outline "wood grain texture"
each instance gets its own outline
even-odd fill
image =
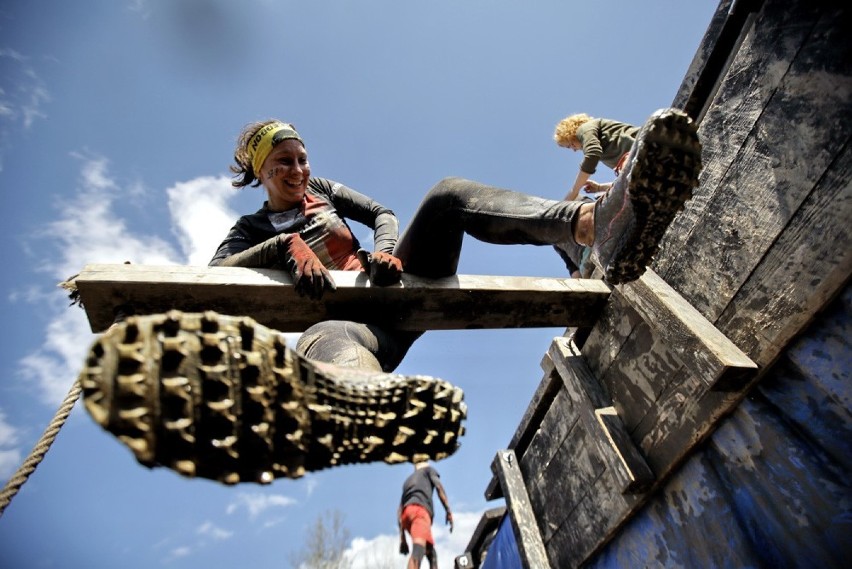
[[[115,307],[132,303],[137,313],[160,313],[172,309],[195,311],[211,310],[230,315],[250,316],[261,323],[283,332],[300,332],[320,320],[339,319],[373,323],[401,330],[428,330],[549,327],[570,325],[591,326],[609,295],[609,289],[602,281],[532,277],[461,275],[440,279],[426,279],[404,274],[401,284],[385,287],[373,287],[364,273],[356,271],[331,271],[338,289],[317,301],[297,296],[288,273],[278,270],[214,267],[124,265],[87,265],[75,279],[93,331],[101,331],[113,323]]]
[[[549,569],[550,565],[537,522],[529,502],[527,492],[517,459],[512,450],[502,450],[497,453],[492,463],[492,470],[499,479],[513,523],[512,526],[514,531],[522,565],[528,569]]]
[[[597,379],[592,375],[577,347],[561,338],[557,338],[552,343],[549,353],[579,416],[579,422],[589,435],[593,450],[606,463],[617,483],[613,490],[623,493],[630,492],[642,492],[651,486],[655,477],[641,453],[633,442],[624,425],[613,408],[611,399]],[[606,414],[606,419],[601,420],[598,415],[599,411]]]
[[[654,271],[649,269],[638,280],[621,286],[621,291],[633,308],[642,316],[643,320],[653,326],[656,334],[684,365],[687,370],[712,388],[720,381],[728,388],[744,385],[755,373],[758,367],[738,347],[707,320],[678,293],[657,275]]]

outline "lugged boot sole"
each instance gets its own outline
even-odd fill
[[[405,376],[347,368],[307,360],[287,346],[281,334],[245,317],[224,316],[213,312],[191,313],[172,311],[162,315],[134,316],[114,325],[93,344],[80,376],[85,406],[93,419],[129,447],[139,462],[147,466],[166,466],[185,476],[207,478],[230,484],[247,481],[267,483],[278,477],[297,478],[308,472],[339,465],[380,461],[391,463],[445,458],[457,450],[466,413],[462,390],[442,380],[424,376]]]
[[[672,108],[654,115],[646,126],[645,133],[639,140],[628,176],[628,193],[635,218],[628,229],[619,236],[618,249],[621,253],[608,263],[604,271],[604,279],[611,284],[618,284],[634,280],[641,276],[657,251],[659,243],[675,216],[692,196],[693,189],[698,186],[698,177],[702,168],[700,143],[696,126],[686,114]]]

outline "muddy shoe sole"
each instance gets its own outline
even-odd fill
[[[629,228],[618,237],[617,250],[621,251],[604,267],[604,279],[611,284],[618,284],[634,280],[641,276],[657,251],[659,243],[675,216],[692,196],[693,189],[698,186],[698,177],[702,168],[700,143],[695,123],[683,112],[673,109],[664,109],[652,115],[640,131],[638,142],[628,175],[628,194],[633,212],[634,219]]]
[[[173,311],[166,314],[131,317],[113,326],[93,344],[80,376],[85,406],[92,418],[131,449],[139,462],[149,467],[166,466],[185,476],[209,478],[229,485],[244,481],[267,483],[278,477],[297,478],[308,472],[339,465],[380,461],[388,463],[446,458],[458,448],[466,412],[462,391],[443,380],[422,376],[404,376],[351,369],[307,360],[287,346],[281,334],[245,317]]]

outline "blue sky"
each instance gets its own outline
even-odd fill
[[[552,131],[558,120],[577,111],[640,124],[653,110],[670,104],[716,8],[716,2],[615,0],[611,2],[442,0],[412,3],[386,0],[293,2],[286,0],[10,0],[0,4],[0,176],[4,269],[0,275],[3,334],[0,382],[0,479],[7,480],[28,454],[76,377],[92,335],[82,310],[69,306],[57,283],[90,263],[205,264],[237,215],[255,211],[265,198],[259,189],[232,190],[228,170],[237,133],[247,122],[272,117],[294,122],[307,143],[313,174],[342,182],[394,209],[404,227],[427,190],[443,176],[459,176],[552,198],[564,197],[577,171],[580,155],[554,145]],[[43,463],[0,518],[0,567],[15,569],[57,567],[117,568],[283,567],[304,542],[304,528],[324,511],[341,510],[353,537],[350,553],[357,567],[405,566],[396,549],[395,513],[401,485],[411,466],[378,464],[343,467],[271,484],[229,487],[138,466],[127,449],[95,425],[78,404]],[[441,569],[462,552],[483,511],[501,504],[483,499],[494,454],[507,445],[542,375],[539,362],[559,329],[429,332],[414,346],[398,372],[442,377],[464,387],[470,415],[460,451],[438,464],[456,517],[455,533],[435,523]],[[566,277],[563,264],[549,248],[486,245],[466,240],[460,273]],[[612,174],[602,167],[594,178],[606,182]],[[359,226],[355,231],[363,241],[370,233]]]

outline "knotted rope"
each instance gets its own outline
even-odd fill
[[[36,444],[30,454],[12,477],[8,481],[0,494],[0,518],[13,498],[43,459],[68,417],[82,391],[79,379],[75,381],[51,422],[48,426],[40,439]]]

